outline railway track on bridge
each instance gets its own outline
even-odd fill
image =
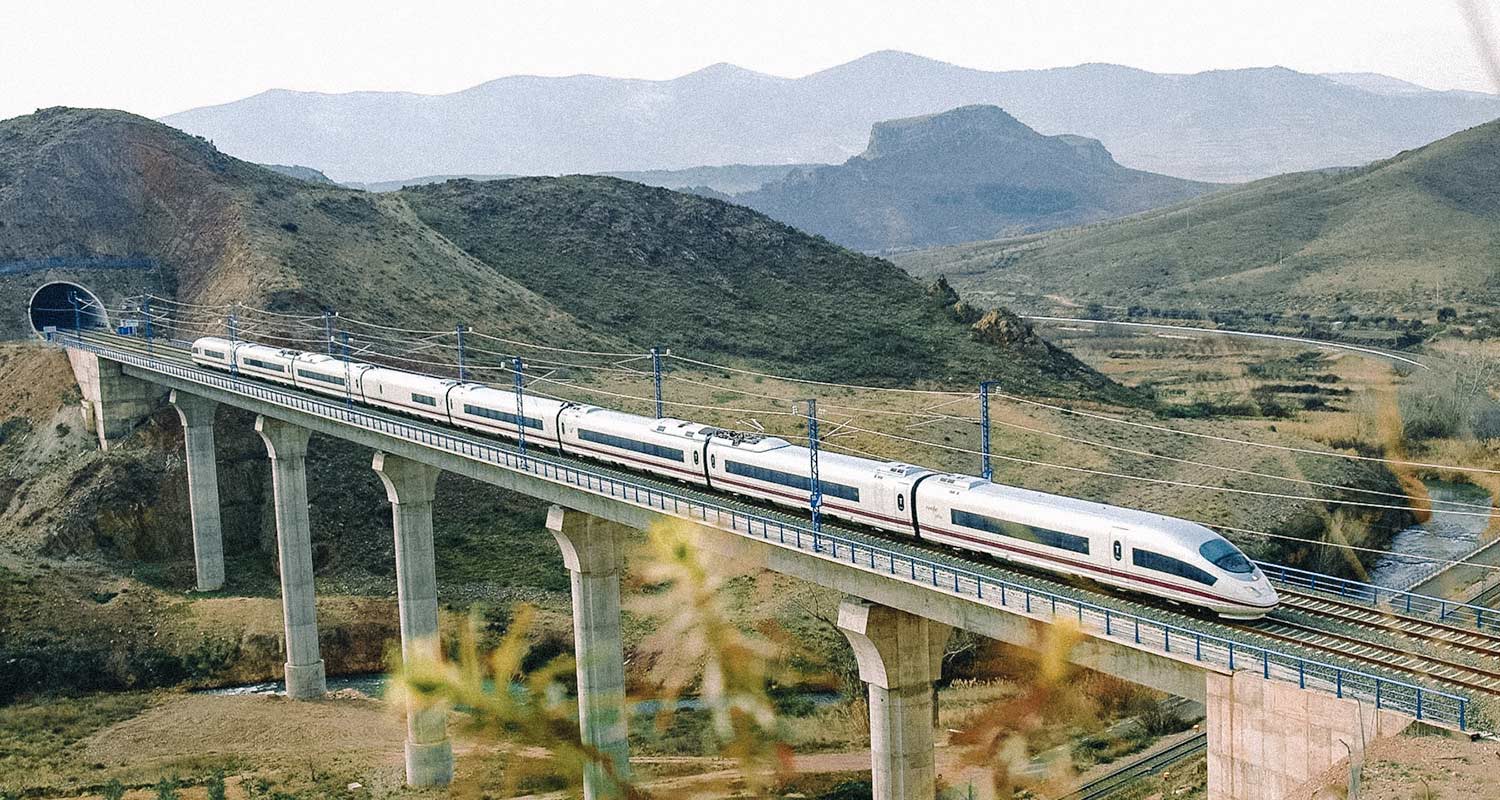
[[[1500,659],[1500,635],[1452,625],[1390,611],[1385,611],[1319,594],[1281,588],[1279,592],[1284,606],[1303,613],[1337,620],[1342,623],[1367,629],[1382,631],[1431,644],[1436,644],[1484,657]]]
[[[1284,611],[1262,620],[1232,625],[1237,628],[1281,641],[1402,672],[1421,680],[1437,680],[1475,692],[1500,697],[1500,671],[1472,665],[1429,653],[1419,654],[1393,643],[1376,641],[1330,630],[1288,618]],[[1500,652],[1492,652],[1492,657],[1500,658]]]
[[[1233,630],[1248,649],[1275,647],[1286,641],[1306,652],[1335,654],[1338,662],[1383,670],[1389,674],[1424,678],[1426,683],[1443,683],[1484,694],[1500,694],[1500,672],[1490,676],[1466,676],[1462,671],[1469,667],[1455,664],[1459,672],[1449,671],[1444,664],[1428,662],[1431,674],[1409,664],[1393,663],[1393,653],[1377,656],[1383,646],[1350,636],[1336,637],[1344,640],[1337,644],[1308,642],[1307,631],[1295,636],[1289,632],[1268,631],[1196,617],[1130,597],[1121,597],[1080,588],[1053,576],[1041,576],[995,561],[979,560],[884,536],[842,527],[824,526],[831,533],[855,541],[863,540],[894,552],[989,575],[1063,597],[1073,597],[1091,604],[1107,603],[1121,611],[1214,636]],[[110,334],[84,333],[84,340],[92,344],[198,370],[184,347],[158,340],[154,345],[142,340]],[[713,493],[707,493],[672,485],[667,490],[683,494],[702,496],[723,507],[740,509],[747,513],[784,519],[798,525],[806,522],[781,510],[769,509]],[[590,462],[579,462],[580,468],[638,483],[662,483],[633,473],[628,473]],[[401,416],[406,427],[429,427],[441,430],[441,426],[413,422]],[[548,456],[566,462],[568,457]],[[394,416],[375,412],[375,416]]]

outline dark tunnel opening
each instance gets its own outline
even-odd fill
[[[78,284],[67,282],[52,282],[39,287],[32,297],[28,309],[31,326],[39,335],[52,325],[59,330],[71,330],[80,325],[85,328],[109,328],[109,320],[102,303],[93,292]]]

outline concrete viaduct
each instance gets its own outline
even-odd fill
[[[225,581],[214,445],[214,411],[220,403],[250,410],[271,462],[285,630],[287,695],[292,699],[318,698],[327,686],[318,641],[305,463],[308,439],[314,432],[368,446],[392,507],[402,653],[436,647],[438,612],[432,515],[436,477],[446,470],[552,503],[547,522],[570,571],[582,737],[628,768],[620,615],[620,577],[627,535],[667,519],[694,523],[700,544],[715,557],[770,569],[842,592],[838,623],[856,653],[861,679],[868,684],[874,796],[880,800],[931,800],[935,792],[933,686],[945,641],[954,627],[1025,647],[1035,643],[1040,626],[1067,619],[1086,637],[1071,655],[1081,665],[1206,704],[1209,747],[1209,797],[1215,800],[1268,800],[1282,796],[1345,755],[1345,747],[1401,730],[1416,716],[1461,728],[1461,709],[1444,710],[1445,695],[1420,690],[1380,679],[1120,611],[1038,587],[1000,568],[975,565],[854,531],[825,531],[819,538],[794,517],[550,454],[522,454],[506,443],[197,368],[180,349],[102,334],[58,334],[82,391],[84,414],[104,449],[168,397],[184,426],[198,589],[213,590]],[[407,781],[414,786],[443,785],[453,777],[453,754],[442,712],[409,713],[405,748]],[[615,797],[615,789],[601,770],[584,775],[585,798]]]

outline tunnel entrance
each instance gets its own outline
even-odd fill
[[[35,333],[42,334],[46,327],[54,326],[59,330],[73,330],[77,324],[85,328],[109,328],[109,320],[103,304],[94,292],[76,283],[58,281],[45,284],[37,289],[32,296],[28,308],[30,323]]]

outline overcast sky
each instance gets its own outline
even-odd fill
[[[144,0],[138,1],[0,0],[0,119],[54,105],[115,107],[153,116],[241,98],[273,87],[332,92],[374,89],[437,93],[453,91],[508,74],[566,75],[580,73],[664,79],[723,61],[778,75],[799,76],[881,49],[898,49],[982,69],[1043,68],[1098,60],[1171,73],[1278,64],[1309,72],[1373,70],[1436,88],[1496,89],[1487,81],[1457,0],[862,0],[618,0],[614,2],[477,0],[383,2],[379,0]]]

